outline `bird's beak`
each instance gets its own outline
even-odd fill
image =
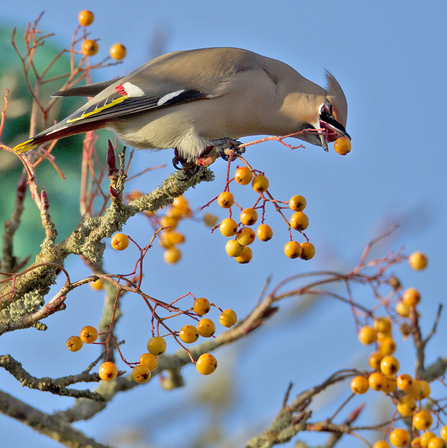
[[[325,120],[319,120],[320,128],[325,130],[324,132],[319,134],[321,145],[327,153],[328,149],[328,143],[332,142],[336,140],[341,137],[346,137],[351,140],[350,135],[346,131],[344,127],[333,118]]]

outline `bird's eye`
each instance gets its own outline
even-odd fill
[[[328,102],[321,104],[320,112],[320,116],[328,116],[332,114],[332,105]]]

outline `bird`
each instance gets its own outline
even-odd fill
[[[313,145],[321,146],[328,152],[328,144],[341,137],[351,138],[345,129],[347,120],[347,102],[343,90],[333,75],[326,70],[327,87],[323,88],[304,77],[286,63],[239,48],[216,47],[172,52],[155,58],[126,76],[108,81],[75,87],[55,93],[53,97],[67,97],[71,96],[92,97],[89,101],[66,118],[15,147],[17,153],[28,151],[46,142],[89,131],[105,128],[112,130],[123,143],[133,147],[158,150],[174,148],[180,162],[194,162],[213,148],[231,148],[239,144],[238,138],[257,135],[282,136],[305,131],[295,137]],[[306,130],[321,130],[315,133]]]

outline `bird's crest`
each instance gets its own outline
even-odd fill
[[[336,120],[346,128],[347,116],[348,109],[347,104],[346,98],[343,91],[341,87],[335,78],[332,73],[326,70],[326,74],[327,88],[326,86],[327,97],[332,104],[334,116]]]

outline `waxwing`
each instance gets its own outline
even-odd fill
[[[49,141],[92,130],[104,128],[112,129],[124,143],[134,147],[160,149],[175,148],[184,161],[194,161],[218,141],[256,135],[271,135],[282,136],[308,129],[324,129],[319,133],[301,134],[298,138],[314,145],[322,146],[327,152],[327,144],[343,136],[350,138],[345,129],[347,118],[347,102],[342,89],[332,74],[326,71],[327,89],[323,88],[305,78],[287,64],[246,50],[233,48],[209,48],[187,51],[178,51],[161,56],[149,62],[125,77],[105,82],[78,87],[58,92],[53,96],[84,96],[93,98],[68,117],[14,148],[18,152],[27,151]]]

